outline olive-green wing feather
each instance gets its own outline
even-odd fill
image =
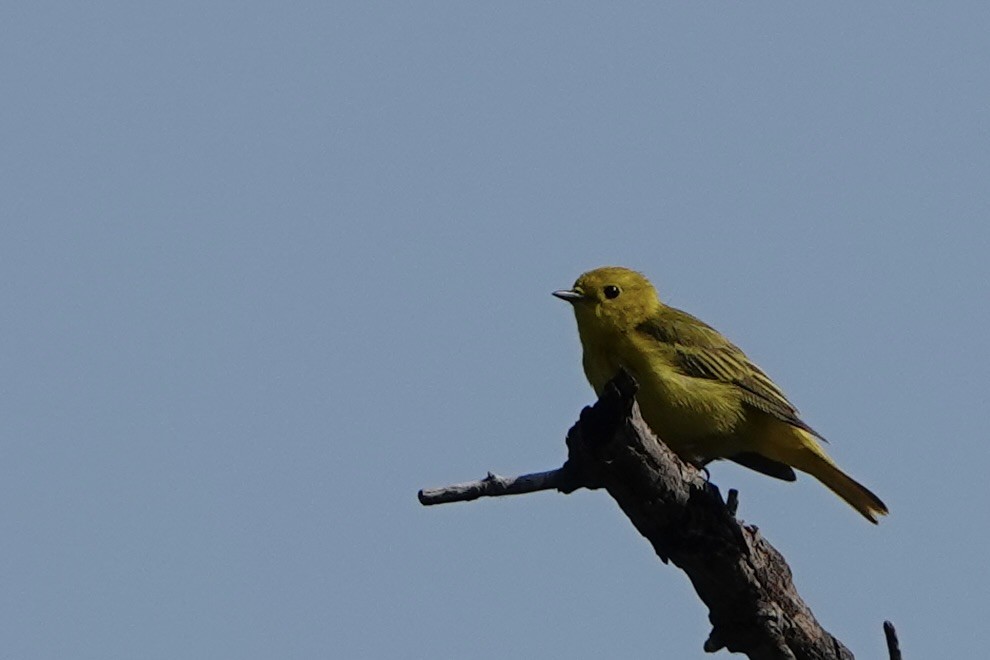
[[[735,385],[741,392],[743,402],[820,438],[825,439],[799,418],[798,412],[775,383],[737,347],[708,325],[688,313],[669,307],[664,309],[663,314],[649,319],[639,324],[636,330],[674,349],[677,365],[683,374],[693,377],[714,380]]]

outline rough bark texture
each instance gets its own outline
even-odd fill
[[[471,501],[484,497],[495,497],[536,492],[543,490],[574,490],[569,479],[570,473],[562,468],[514,477],[503,477],[490,472],[484,479],[432,489],[421,489],[418,494],[419,501],[426,506],[446,503]]]
[[[780,553],[761,537],[755,527],[741,524],[734,516],[734,502],[727,506],[716,487],[708,482],[697,468],[684,463],[653,435],[643,420],[635,402],[636,382],[623,371],[608,385],[596,405],[585,408],[567,436],[568,459],[561,469],[506,479],[490,473],[483,480],[419,492],[420,502],[427,505],[555,489],[568,494],[580,488],[605,488],[663,561],[671,562],[685,572],[708,609],[713,629],[703,648],[710,653],[724,649],[747,654],[752,660],[852,660],[852,653],[819,625],[812,613],[796,592],[788,565]],[[896,637],[891,648],[891,659],[895,657]],[[892,625],[888,632],[888,645],[893,634]]]
[[[670,562],[685,571],[703,602],[707,605],[713,629],[704,649],[710,652],[725,648],[757,660],[796,658],[802,660],[833,660],[854,658],[850,651],[820,626],[795,589],[789,567],[780,553],[761,537],[755,527],[740,524],[729,511],[716,488],[694,467],[685,464],[653,435],[641,417],[634,399],[637,384],[624,372],[611,382],[596,405],[585,409],[566,439],[570,457],[565,465],[569,484],[559,489],[567,493],[579,487],[606,489],[664,562]]]

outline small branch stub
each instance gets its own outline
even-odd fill
[[[896,631],[894,625],[889,621],[884,621],[883,627],[889,654],[889,660],[902,660],[902,656]]]
[[[729,489],[726,501],[726,508],[730,515],[734,517],[736,516],[738,508],[738,490],[734,489]]]

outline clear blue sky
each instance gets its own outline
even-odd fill
[[[659,562],[605,493],[543,494],[427,509],[416,502],[417,488],[561,465],[564,433],[593,394],[583,379],[572,312],[549,294],[593,266],[620,263],[646,272],[666,299],[717,326],[765,368],[831,443],[833,457],[886,500],[893,514],[874,528],[810,478],[782,484],[722,463],[711,469],[715,484],[741,489],[741,510],[790,560],[800,591],[821,621],[862,658],[883,658],[882,619],[894,620],[910,657],[976,657],[985,651],[990,572],[986,571],[990,292],[990,7],[985,3],[833,3],[826,7],[740,3],[180,3],[14,3],[0,11],[0,299],[3,309],[0,403],[0,656],[14,658],[494,658],[701,657],[707,616],[682,573]]]

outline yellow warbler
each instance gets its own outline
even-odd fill
[[[557,291],[552,294],[573,304],[583,351],[583,365],[586,376],[597,394],[622,366],[640,383],[637,399],[646,422],[661,440],[683,459],[701,466],[714,459],[729,459],[770,476],[793,482],[796,468],[815,477],[874,524],[888,509],[876,495],[840,470],[817,441],[824,438],[799,418],[797,410],[770,378],[720,333],[691,315],[662,303],[648,280],[639,273],[620,267],[603,267],[581,275],[570,290]]]

